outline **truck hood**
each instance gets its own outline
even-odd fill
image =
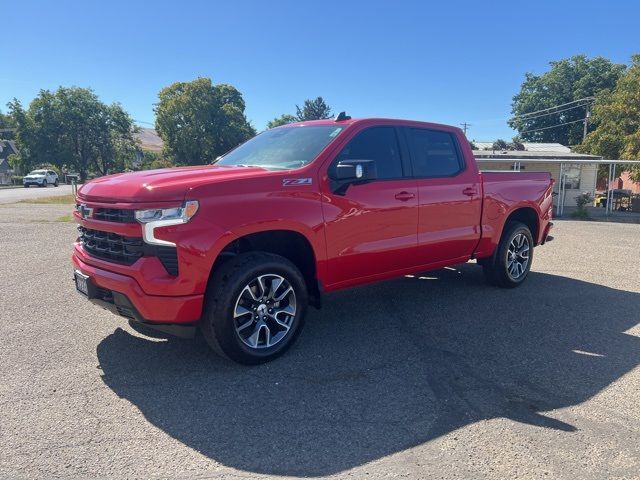
[[[262,168],[254,167],[195,166],[143,171],[105,176],[92,180],[81,187],[78,192],[78,196],[81,200],[108,203],[116,203],[121,202],[134,203],[173,202],[177,201],[182,202],[190,190],[200,185],[253,177],[261,175],[267,175],[271,172]]]

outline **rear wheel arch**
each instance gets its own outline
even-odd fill
[[[499,235],[496,237],[495,246],[491,255],[487,257],[478,258],[478,263],[482,265],[487,264],[494,263],[496,254],[502,239],[513,223],[521,223],[529,228],[533,241],[535,247],[539,244],[537,243],[540,225],[538,212],[532,206],[528,206],[524,207],[519,207],[512,211],[506,218]]]
[[[298,231],[283,229],[281,230],[269,230],[252,233],[231,240],[218,254],[213,264],[209,278],[210,283],[214,274],[225,262],[240,254],[250,252],[263,252],[272,253],[283,257],[290,261],[299,269],[303,276],[309,293],[309,303],[319,309],[321,293],[318,281],[317,263],[316,262],[317,256],[311,243],[307,237]]]
[[[532,207],[520,207],[510,213],[506,219],[501,233],[501,237],[508,228],[510,223],[519,222],[527,226],[529,229],[533,238],[534,244],[537,244],[539,233],[540,222],[539,221],[539,213]]]

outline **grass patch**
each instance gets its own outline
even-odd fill
[[[588,211],[585,209],[579,209],[573,212],[572,211],[571,217],[575,219],[582,220],[590,220],[591,218]]]
[[[72,214],[68,214],[59,217],[52,221],[57,222],[73,222],[75,221],[73,216]]]
[[[68,195],[64,195],[47,197],[28,199],[22,200],[16,203],[42,204],[75,204],[75,197],[72,193]]]

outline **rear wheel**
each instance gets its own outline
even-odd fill
[[[59,186],[59,182],[57,178],[54,182],[54,187],[58,187]]]
[[[252,252],[238,255],[224,264],[214,273],[206,293],[205,310],[200,327],[207,342],[218,353],[242,364],[257,364],[269,361],[284,353],[293,343],[302,329],[308,300],[306,285],[303,276],[295,265],[284,257],[264,252]]]
[[[491,284],[507,288],[513,288],[522,284],[527,277],[530,270],[533,257],[533,249],[534,245],[532,236],[528,227],[522,223],[518,222],[510,222],[506,227],[493,258],[483,263],[483,270],[487,281]]]

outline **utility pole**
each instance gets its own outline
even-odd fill
[[[590,118],[590,105],[588,102],[586,105],[586,111],[584,121],[583,140],[583,142],[587,135],[587,134],[589,118]]]
[[[463,128],[463,130],[466,137],[467,130],[468,128],[472,126],[472,125],[468,123],[466,121],[460,124]]]

